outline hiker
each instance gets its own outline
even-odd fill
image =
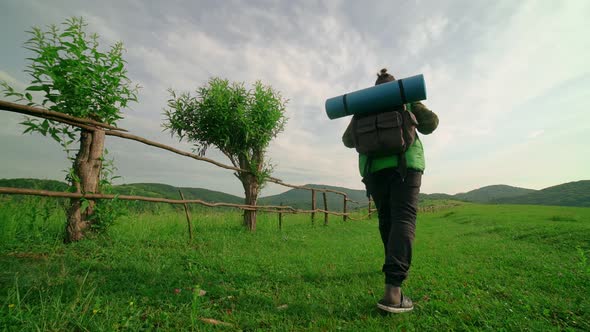
[[[368,156],[359,152],[359,167],[368,195],[372,197],[378,211],[379,229],[385,252],[385,260],[382,270],[385,275],[385,291],[383,297],[377,304],[378,308],[387,312],[398,313],[413,310],[412,300],[403,294],[401,288],[403,281],[407,278],[412,256],[412,246],[414,238],[419,194],[422,176],[425,166],[423,146],[415,130],[423,134],[431,134],[438,127],[438,116],[420,102],[414,102],[405,105],[392,107],[391,112],[399,112],[403,121],[403,141],[411,142],[399,154],[383,152],[377,156]],[[342,138],[344,145],[349,148],[361,148],[361,146],[379,145],[384,143],[366,142],[367,137],[389,137],[384,134],[366,136],[367,127],[358,124],[364,121],[370,120],[375,131],[388,126],[384,123],[379,125],[380,118],[377,113],[369,115],[354,115]],[[374,85],[395,81],[394,76],[388,73],[386,69],[382,68]]]

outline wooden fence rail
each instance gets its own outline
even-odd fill
[[[83,124],[111,130],[126,131],[127,130],[89,119],[85,119],[76,117],[63,113],[51,111],[40,107],[31,106],[0,100],[0,109],[7,111],[50,119],[51,120],[61,122],[72,125],[77,126],[77,124]]]
[[[12,194],[62,198],[75,198],[98,199],[116,199],[128,201],[143,201],[157,203],[182,204],[197,204],[209,207],[222,207],[237,208],[243,210],[254,210],[264,212],[297,214],[300,213],[320,213],[329,214],[343,217],[344,213],[337,212],[320,209],[309,210],[297,209],[293,207],[281,205],[277,206],[267,205],[251,205],[227,203],[214,203],[196,199],[185,200],[179,200],[163,198],[159,198],[140,196],[86,193],[86,194],[79,193],[61,192],[42,190],[5,187],[0,187],[0,194]],[[349,219],[351,219],[349,212],[348,215]]]
[[[92,131],[96,130],[100,128],[105,129],[105,135],[118,137],[136,141],[151,146],[166,150],[177,154],[213,164],[221,168],[241,172],[249,173],[251,172],[234,166],[226,165],[217,161],[188,152],[157,142],[135,135],[125,133],[127,130],[92,120],[80,118],[57,112],[50,111],[39,107],[29,106],[0,100],[0,110],[12,112],[44,118],[54,121],[63,123],[84,129]],[[323,188],[313,188],[285,183],[283,180],[269,176],[268,181],[286,187],[311,191],[326,192],[330,192],[345,196],[348,194],[335,190]]]
[[[282,227],[283,213],[306,213],[311,214],[311,222],[315,223],[315,213],[324,213],[324,224],[328,225],[328,215],[342,216],[343,221],[351,220],[355,221],[367,219],[367,216],[360,218],[354,218],[347,210],[347,202],[361,204],[348,198],[347,193],[325,188],[313,188],[286,183],[277,178],[269,177],[267,181],[290,188],[312,191],[312,210],[297,209],[289,206],[267,206],[224,203],[213,203],[200,200],[186,200],[180,192],[181,200],[140,196],[72,193],[41,190],[14,188],[0,187],[0,194],[14,194],[68,198],[107,199],[116,199],[132,201],[140,201],[175,204],[184,204],[190,236],[192,239],[192,227],[187,204],[198,204],[209,207],[226,207],[265,212],[279,213],[279,227]],[[0,110],[12,112],[39,117],[73,126],[91,131],[102,130],[109,136],[113,136],[135,141],[197,160],[206,162],[231,171],[250,173],[250,171],[224,164],[208,158],[204,157],[138,136],[127,133],[127,130],[93,120],[80,118],[38,107],[19,104],[0,100]],[[328,211],[327,202],[327,193],[333,193],[343,196],[343,212]],[[323,193],[324,209],[317,209],[316,196],[317,191]],[[373,210],[369,199],[368,217],[370,220]],[[424,211],[434,211],[434,209],[427,209]]]

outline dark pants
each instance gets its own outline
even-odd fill
[[[405,179],[403,180],[396,169],[390,168],[378,171],[367,176],[363,180],[369,193],[372,197],[378,210],[379,228],[385,252],[385,261],[382,270],[385,274],[385,283],[398,287],[407,278],[412,258],[412,246],[415,235],[415,231],[418,202],[418,196],[420,189],[422,173],[409,169]]]

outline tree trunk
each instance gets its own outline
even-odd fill
[[[87,131],[89,130],[82,130],[80,138],[80,147],[73,165],[73,169],[77,179],[72,179],[72,183],[75,188],[77,193],[99,193],[99,188],[100,174],[102,166],[102,159],[104,147],[105,134],[103,130]],[[67,212],[67,221],[65,243],[72,242],[82,239],[90,224],[90,218],[94,212],[95,201],[88,201],[87,207],[83,207],[83,200],[79,199],[71,199],[69,208]]]
[[[262,171],[264,159],[264,154],[263,150],[253,149],[245,153],[234,155],[230,153],[226,153],[234,165],[245,170],[251,170],[254,172],[239,172],[235,173],[242,183],[245,193],[245,204],[256,206],[258,197],[261,186],[256,175],[252,173],[258,174]],[[244,224],[251,232],[256,230],[256,210],[244,210]]]
[[[250,205],[256,205],[259,192],[259,186],[257,182],[256,177],[250,174],[244,174],[242,177],[242,182],[245,192],[245,204]],[[256,211],[246,210],[244,212],[244,225],[251,231],[255,231],[256,227]]]

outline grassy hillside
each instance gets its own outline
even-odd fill
[[[536,204],[537,205],[580,206],[590,207],[590,180],[586,180],[559,185],[541,190],[534,190],[503,185],[486,186],[466,193],[451,195],[441,193],[429,194],[420,193],[420,203],[435,200],[456,200],[479,203]],[[136,183],[114,186],[114,192],[120,194],[170,198],[179,199],[178,187],[155,183]],[[292,189],[280,194],[259,198],[259,205],[276,205],[283,204],[302,209],[311,209],[311,192],[306,190]],[[67,191],[67,184],[52,180],[24,179],[0,179],[0,186],[41,189],[59,191]],[[198,188],[180,188],[187,199],[200,199],[211,202],[243,203],[243,198],[221,192]],[[349,208],[353,209],[366,206],[368,202],[364,191],[338,187],[312,184],[307,187],[324,188],[346,192],[349,198],[358,202],[360,204],[349,203]],[[328,192],[327,197],[329,210],[342,211],[342,196]],[[316,203],[319,208],[323,208],[323,195],[317,192]]]
[[[186,199],[200,199],[211,202],[243,203],[243,198],[221,192],[198,188],[180,188],[164,184],[154,183],[137,183],[129,184],[117,185],[113,187],[114,194],[131,195],[176,199],[180,199],[179,189],[182,191]],[[58,191],[67,191],[68,185],[62,182],[53,180],[29,179],[0,179],[0,186],[20,188],[25,188]]]
[[[584,180],[582,181],[572,182],[547,188],[524,195],[516,197],[504,198],[500,198],[493,201],[497,203],[518,204],[552,205],[567,206],[573,206],[590,207],[590,180]]]
[[[128,215],[105,235],[70,245],[62,245],[63,210],[50,208],[45,220],[29,210],[48,210],[31,200],[27,205],[0,204],[0,324],[7,331],[51,330],[80,331],[122,330],[203,331],[213,330],[346,331],[383,331],[396,330],[419,331],[479,330],[506,331],[590,330],[590,264],[590,208],[481,205],[465,204],[449,210],[419,215],[411,274],[404,287],[405,293],[415,301],[415,310],[409,314],[382,316],[375,307],[382,293],[382,249],[375,220],[345,223],[334,217],[327,227],[310,225],[308,216],[284,215],[282,231],[277,230],[277,214],[261,214],[257,232],[253,234],[243,231],[239,212],[204,211],[195,216],[195,240],[188,244],[183,213]],[[232,326],[213,326],[212,319]]]
[[[243,203],[243,198],[221,192],[198,188],[190,188],[182,187],[180,188],[168,185],[155,183],[134,183],[114,186],[114,191],[119,194],[155,197],[162,197],[174,199],[180,199],[179,189],[180,191],[181,189],[186,199],[201,199],[210,202]]]
[[[0,186],[4,187],[21,188],[42,190],[57,191],[67,191],[68,187],[66,183],[60,181],[52,180],[32,179],[28,179],[21,178],[17,179],[0,179]]]
[[[446,194],[442,193],[437,193],[429,194],[421,193],[419,194],[420,200],[451,200],[455,199],[453,195]]]
[[[535,191],[535,190],[516,187],[505,185],[490,185],[492,186],[487,186],[464,193],[453,195],[454,199],[466,201],[471,202],[484,203],[488,203],[493,201],[497,199],[517,197],[518,196],[528,194]]]

